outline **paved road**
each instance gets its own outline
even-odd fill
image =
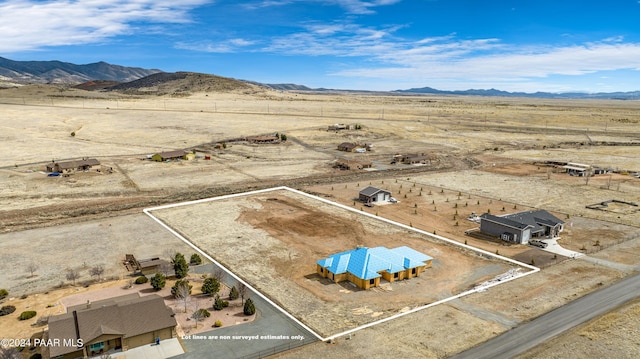
[[[508,331],[503,334],[480,345],[452,357],[456,359],[511,358],[528,350],[578,325],[603,314],[640,296],[640,275],[633,275],[611,286],[604,288],[573,301],[530,322]]]
[[[246,358],[258,358],[277,353],[301,345],[305,345],[317,341],[316,337],[258,296],[250,293],[249,297],[254,301],[258,314],[255,321],[247,323],[216,329],[198,334],[199,339],[182,339],[186,351],[175,359],[189,359],[210,358],[223,359]],[[208,339],[210,335],[220,338],[224,336],[257,336],[273,336],[269,339],[257,339],[253,340],[243,339]],[[212,273],[216,267],[213,263],[190,268],[192,273]],[[236,281],[226,276],[224,282],[229,285],[235,285]]]

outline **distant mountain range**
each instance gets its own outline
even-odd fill
[[[155,69],[146,69],[113,65],[103,62],[81,65],[58,61],[15,61],[0,57],[0,80],[21,84],[36,83],[49,83],[76,84],[94,80],[104,80],[122,82],[128,82],[163,71]]]
[[[121,90],[140,87],[157,86],[162,82],[188,79],[180,85],[195,88],[183,88],[182,91],[223,91],[229,89],[239,89],[249,85],[256,85],[282,91],[341,92],[371,92],[380,93],[380,91],[352,90],[340,90],[320,88],[313,89],[303,85],[293,84],[267,84],[250,81],[243,81],[210,75],[191,73],[166,73],[157,69],[147,69],[114,65],[103,62],[81,65],[58,61],[15,61],[0,57],[0,83],[15,84],[44,83],[79,85],[77,87],[92,90],[100,89]],[[493,89],[477,89],[450,91],[439,90],[428,87],[397,90],[383,93],[476,96],[517,97],[569,99],[605,99],[640,100],[640,91],[604,93],[584,93],[574,92],[560,93],[538,92],[533,93],[515,92],[510,92]],[[206,80],[206,85],[201,81]],[[125,84],[136,81],[129,85]]]
[[[488,96],[511,97],[547,98],[568,99],[609,99],[632,100],[640,99],[640,91],[603,93],[588,93],[572,92],[560,93],[538,92],[533,93],[517,92],[510,92],[493,89],[486,90],[484,89],[472,89],[461,91],[445,91],[427,87],[421,88],[414,88],[406,90],[399,90],[393,91],[400,93],[423,94],[453,95],[472,96]]]

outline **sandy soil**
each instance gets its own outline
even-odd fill
[[[528,308],[502,305],[489,292],[476,302],[464,300],[368,329],[335,345],[316,344],[291,354],[296,357],[361,356],[444,357],[490,337],[517,323],[626,274],[615,263],[638,267],[640,214],[623,207],[612,207],[607,211],[586,210],[585,205],[612,199],[639,202],[639,180],[625,174],[578,178],[530,165],[532,161],[549,160],[585,162],[611,169],[638,171],[640,110],[638,101],[585,101],[472,97],[382,96],[367,94],[305,94],[271,91],[255,93],[199,93],[184,97],[123,95],[114,93],[98,93],[40,85],[1,90],[0,142],[4,155],[0,161],[0,287],[10,288],[11,296],[46,291],[63,281],[61,274],[65,268],[104,263],[108,276],[120,278],[119,260],[127,251],[142,256],[166,247],[191,252],[176,240],[139,214],[127,216],[142,207],[290,183],[350,206],[354,192],[371,181],[377,186],[389,185],[401,204],[363,209],[391,219],[512,257],[531,258],[545,269],[528,280],[514,282],[497,297],[508,303],[515,292]],[[501,213],[510,209],[546,208],[574,225],[567,225],[561,244],[610,262],[595,263],[547,259],[541,251],[487,241],[463,235],[474,224],[464,219],[469,211]],[[407,176],[394,169],[393,176],[368,172],[345,172],[332,169],[332,160],[342,157],[372,160],[377,172],[388,169],[392,154],[423,152],[438,154],[439,164],[415,169]],[[77,173],[65,178],[49,178],[39,172],[48,161],[95,156],[115,171],[111,174]],[[233,137],[272,132],[286,133],[291,140],[283,146],[252,146],[232,143],[225,151],[215,151],[203,145]],[[150,153],[180,148],[200,148],[198,155],[211,154],[211,161],[152,163],[140,159]],[[613,333],[594,337],[590,344],[621,348],[611,358],[634,352],[633,342]],[[256,230],[247,222],[230,230],[231,239],[268,239],[267,228]],[[346,154],[335,149],[343,141],[373,142],[375,151],[364,154]],[[327,132],[327,126],[336,123],[358,123],[364,128],[358,131]],[[629,311],[630,320],[620,322],[629,333],[637,332],[637,313]],[[245,220],[260,226],[261,218],[249,216],[254,204],[244,204]],[[572,336],[564,341],[552,343],[551,349],[572,348]],[[40,265],[33,278],[25,271],[25,264],[32,261]],[[272,260],[275,264],[289,261],[288,250]],[[407,189],[415,183],[424,190],[422,197]],[[43,305],[57,300],[39,293]],[[280,276],[284,267],[273,266],[273,275]],[[240,213],[234,209],[228,219],[235,220]],[[548,301],[550,305],[538,306],[538,300]],[[90,279],[85,267],[82,280]],[[554,293],[540,288],[560,288]],[[316,185],[320,178],[327,186]],[[424,326],[415,323],[439,323]]]
[[[261,194],[158,210],[152,213],[222,263],[325,337],[334,334],[460,293],[509,270],[513,265],[494,259],[487,259],[472,252],[440,241],[428,236],[413,233],[291,192],[279,191]],[[332,254],[354,248],[359,245],[368,247],[383,246],[392,247],[405,245],[434,257],[434,265],[418,278],[394,283],[374,290],[364,291],[346,283],[338,285],[317,276],[315,262]]]

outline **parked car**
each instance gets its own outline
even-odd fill
[[[538,240],[532,240],[528,242],[530,245],[535,246],[541,248],[545,248],[549,245],[548,244],[542,241]]]
[[[398,202],[397,199],[393,198],[395,197],[390,197],[389,200],[390,203],[396,203]]]
[[[52,172],[48,174],[48,177],[56,177],[61,175],[61,173],[59,172]]]

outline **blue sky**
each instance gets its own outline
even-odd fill
[[[104,61],[114,64],[172,71],[194,71],[268,83],[293,83],[316,87],[343,89],[390,90],[427,86],[445,90],[492,88],[510,91],[570,91],[603,92],[640,90],[640,0],[579,1],[519,0],[268,0],[242,1],[205,0],[0,0],[0,56],[15,60],[57,60],[81,64]]]

